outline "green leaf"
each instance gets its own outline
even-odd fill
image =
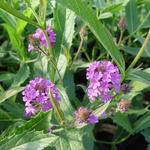
[[[77,150],[75,149],[82,150],[89,150],[93,149],[93,137],[91,133],[92,130],[91,129],[89,130],[90,129],[85,130],[87,129],[83,130],[63,130],[60,134],[59,132],[59,137],[55,145],[56,146],[56,150]],[[84,131],[87,131],[87,130],[89,131],[87,132]]]
[[[150,57],[150,50],[149,52],[150,47],[150,43],[149,40],[145,48],[144,53],[148,56],[146,57]],[[145,40],[145,38],[141,37],[137,37],[138,40],[141,44],[142,46]]]
[[[4,92],[0,95],[0,103],[4,102],[6,100],[15,95],[24,89],[24,87],[16,87],[12,88]]]
[[[25,56],[24,42],[23,44],[23,40],[22,42],[21,37],[20,35],[16,33],[16,29],[15,29],[8,24],[3,24],[4,27],[7,31],[9,35],[9,37],[11,41],[11,43],[14,49],[17,49],[18,54],[19,52],[20,58],[21,56],[23,60]]]
[[[39,17],[40,19],[43,23],[44,24],[46,16],[47,2],[46,0],[40,0],[39,11]]]
[[[98,108],[93,112],[97,117],[101,117],[104,112],[105,112],[108,107],[110,103],[110,101],[108,101],[108,102]]]
[[[34,73],[33,72],[34,76],[41,76],[47,78],[49,78],[49,74],[47,73],[48,71],[48,61],[46,56],[40,56],[38,60],[34,63],[33,71]]]
[[[13,120],[13,117],[7,112],[1,109],[0,110],[0,121],[9,121]]]
[[[141,133],[145,138],[145,139],[149,144],[150,142],[150,128],[148,129],[147,129],[141,132]]]
[[[108,18],[113,17],[112,13],[108,12],[100,14],[99,19],[104,19]]]
[[[24,131],[28,131],[37,130],[35,131],[46,130],[44,131],[48,132],[48,128],[50,127],[50,122],[51,118],[50,111],[46,112],[41,112],[37,114],[39,115],[37,115],[32,118],[30,118],[30,120],[26,122],[21,126],[19,127],[15,130],[15,134],[19,134],[23,132]]]
[[[148,12],[148,14],[141,24],[141,26],[139,27],[144,28],[149,28],[150,26],[150,12]]]
[[[27,22],[23,20],[19,19],[18,18],[16,27],[17,33],[21,35],[25,28],[27,24]],[[23,12],[23,16],[24,14],[25,16],[30,18],[32,14],[32,12],[30,8],[28,8]]]
[[[117,13],[123,9],[123,3],[115,3],[117,4],[113,4],[109,6],[108,6],[101,11],[103,12],[108,12],[113,13]]]
[[[24,15],[18,11],[13,8],[12,7],[9,3],[4,2],[4,1],[5,0],[1,1],[0,8],[4,10],[14,16],[27,22],[30,24],[31,24],[37,27],[42,27],[36,23],[29,18]]]
[[[56,44],[54,48],[54,50],[56,58],[58,58],[61,51],[61,45],[63,41],[63,37],[65,29],[66,15],[66,9],[59,4],[56,4],[56,7],[54,11],[54,28],[57,36],[56,40]]]
[[[131,85],[132,89],[131,87],[131,92],[129,93],[128,98],[131,99],[135,96],[141,92],[143,91],[141,90],[145,90],[144,89],[149,87],[150,86],[147,82],[149,81],[145,82],[142,81],[145,79],[140,79],[140,81],[138,76],[138,79],[133,79],[132,83],[131,81]],[[143,71],[149,74],[150,74],[150,68],[146,69]],[[140,77],[143,78],[143,77],[144,76]],[[137,71],[138,73],[138,70]]]
[[[30,72],[29,68],[27,64],[20,64],[20,67],[17,73],[14,78],[14,82],[12,83],[11,87],[17,87],[21,85],[23,82],[24,84],[24,82],[29,76]]]
[[[8,24],[15,29],[16,27],[16,21],[13,16],[12,16],[4,11],[0,9],[0,15],[1,19],[2,19]]]
[[[14,76],[14,74],[12,73],[7,72],[5,73],[1,73],[0,76],[0,82],[7,80],[11,80]]]
[[[128,96],[129,99],[133,99],[133,97],[134,97],[140,93],[143,91],[141,90],[145,90],[144,89],[149,87],[150,86],[146,83],[141,82],[137,81],[132,81],[131,83],[131,87],[132,87],[131,91]]]
[[[94,34],[101,43],[111,56],[112,58],[118,66],[121,72],[124,74],[124,62],[118,49],[114,43],[112,38],[110,34],[103,25],[100,21],[98,21],[91,8],[88,7],[86,2],[84,2],[80,0],[57,0],[57,2],[70,9],[75,12],[78,16],[80,16],[83,20],[89,27]]]
[[[65,24],[64,39],[63,44],[67,50],[70,50],[72,43],[73,38],[74,36],[74,32],[75,20],[76,16],[74,12],[69,9],[66,9],[66,20]]]
[[[0,149],[19,150],[23,149],[26,150],[24,149],[33,150],[31,149],[41,150],[48,146],[50,144],[54,144],[58,137],[51,134],[52,135],[44,134],[43,133],[38,131],[37,132],[33,132],[33,131],[31,132],[25,132],[18,135],[11,136],[7,138],[6,138],[0,142]]]
[[[139,24],[139,21],[137,15],[137,9],[136,0],[129,0],[128,4],[126,6],[126,10],[125,8],[126,12],[126,15],[127,27],[130,33],[134,32],[137,28]]]
[[[131,70],[128,74],[126,78],[127,80],[138,81],[142,82],[148,85],[150,85],[150,73],[149,73],[145,71],[134,69],[135,70]]]
[[[125,51],[125,52],[130,54],[136,56],[140,49],[141,48],[134,47],[130,47],[126,46],[121,49]],[[149,49],[145,49],[145,50],[141,56],[142,57],[150,57],[150,54],[148,55],[147,56],[148,50]]]
[[[62,80],[64,77],[65,72],[66,70],[67,64],[67,60],[65,56],[66,55],[60,54],[59,57],[57,64],[57,68],[61,77]],[[59,76],[57,70],[56,73],[57,73],[55,77],[57,81],[59,78]]]
[[[93,3],[95,4],[96,8],[103,8],[107,5],[106,4],[105,0],[94,0]]]
[[[134,123],[134,129],[136,133],[137,131],[137,133],[144,129],[149,128],[150,128],[150,113],[148,112],[146,113],[141,117]]]
[[[134,132],[133,131],[132,127],[127,115],[119,112],[117,113],[115,113],[113,117],[112,116],[113,122],[114,122],[118,125],[122,127],[124,129],[130,133]]]
[[[65,73],[63,81],[63,85],[66,90],[68,96],[71,102],[76,104],[76,100],[75,89],[74,76],[72,71],[68,68],[67,69]]]
[[[13,114],[14,117],[19,118],[23,118],[24,114],[24,106],[22,104],[14,102],[15,101],[6,101],[0,104],[3,106],[4,110],[5,109],[12,114]]]
[[[66,119],[69,120],[73,120],[73,116],[74,110],[71,104],[67,94],[66,93],[65,89],[63,87],[59,86],[57,86],[59,93],[59,94],[61,98],[60,106],[63,112]]]

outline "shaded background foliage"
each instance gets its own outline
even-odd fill
[[[137,149],[150,149],[149,127],[150,127],[149,99],[150,71],[150,40],[148,43],[135,68],[126,73],[125,70],[130,64],[140,49],[150,26],[150,4],[149,0],[115,0],[111,1],[99,0],[57,0],[55,5],[55,0],[48,0],[47,4],[37,1],[2,0],[0,4],[0,67],[0,129],[1,133],[0,140],[0,149],[44,149],[52,149],[52,145],[57,149],[67,149],[72,150],[77,148],[82,150],[101,149],[128,149],[132,140],[143,141],[144,148],[137,147]],[[21,92],[29,80],[37,76],[41,76],[50,79],[50,66],[45,56],[35,52],[27,53],[28,35],[34,32],[36,27],[44,25],[37,23],[33,12],[38,12],[45,9],[45,5],[48,5],[45,14],[38,14],[41,18],[45,17],[48,24],[52,26],[57,36],[56,44],[54,48],[55,56],[57,60],[57,66],[63,80],[63,88],[60,82],[58,73],[55,74],[55,82],[59,90],[62,100],[61,107],[67,119],[72,121],[73,111],[81,105],[88,106],[89,102],[86,92],[87,81],[85,75],[87,66],[94,60],[101,60],[106,59],[111,60],[117,65],[121,72],[125,82],[129,83],[132,88],[130,92],[123,97],[132,101],[132,106],[126,114],[115,113],[111,113],[109,118],[103,119],[95,126],[90,126],[77,130],[73,130],[67,131],[57,127],[51,135],[47,135],[48,128],[51,126],[51,121],[56,122],[51,111],[45,113],[41,112],[29,120],[24,117],[24,105],[22,101],[22,97]],[[121,28],[118,27],[119,21],[123,16],[125,25]],[[116,101],[109,106],[115,108]],[[31,2],[32,10],[30,7],[29,2]],[[127,142],[123,141],[129,138]]]

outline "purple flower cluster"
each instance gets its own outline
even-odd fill
[[[42,29],[39,28],[35,30],[37,31],[32,35],[32,39],[35,41],[38,41],[41,46],[46,47],[47,47],[46,39],[44,34],[42,30]],[[52,47],[54,47],[54,46],[56,39],[56,35],[52,28],[51,27],[47,27],[46,31],[48,35],[49,41]],[[29,52],[33,50],[34,50],[34,45],[33,40],[31,43],[31,40],[28,46],[28,50]]]
[[[27,85],[22,93],[23,95],[23,100],[25,103],[25,116],[30,117],[28,116],[34,115],[37,111],[42,110],[42,111],[46,111],[52,108],[52,105],[49,98],[49,91],[51,91],[52,95],[57,102],[58,103],[60,102],[60,98],[58,94],[58,91],[53,83],[48,80],[44,79],[40,77],[38,77],[33,80],[30,81],[28,85]]]
[[[120,92],[121,82],[121,75],[119,72],[118,68],[115,66],[109,61],[105,61],[107,60],[103,61],[95,61],[91,64],[87,70],[87,75],[86,73],[87,78],[89,81],[89,85],[87,91],[89,99],[93,101],[97,98],[99,98],[104,102],[106,102],[112,99],[113,97],[113,92],[118,93]]]
[[[98,123],[98,117],[91,113],[93,112],[89,111],[86,107],[79,107],[77,111],[75,111],[75,118],[77,126],[79,124],[85,123],[89,124],[93,124]]]

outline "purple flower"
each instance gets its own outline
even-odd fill
[[[104,102],[106,102],[112,99],[113,97],[113,92],[118,93],[120,92],[121,80],[121,75],[119,72],[118,68],[115,66],[109,61],[105,61],[107,60],[103,61],[95,61],[91,64],[87,70],[87,75],[86,73],[87,78],[89,81],[89,85],[87,91],[89,99],[93,101],[97,98],[99,98]]]
[[[34,50],[34,46],[30,43],[28,46],[28,52],[32,52],[30,51]]]
[[[75,118],[77,126],[79,124],[85,123],[90,124],[94,124],[98,123],[98,117],[91,113],[93,112],[89,111],[86,107],[79,107],[77,111],[75,111]]]
[[[38,28],[33,35],[30,35],[30,42],[28,46],[28,50],[29,52],[33,50],[35,46],[37,50],[37,47],[40,46],[47,47],[46,39],[44,34],[42,30],[43,29]],[[51,47],[55,47],[54,46],[56,39],[56,35],[52,28],[51,27],[47,27],[46,31],[48,35],[49,41],[51,45]],[[37,45],[38,43],[39,45]]]
[[[51,91],[54,98],[57,102],[58,103],[60,102],[60,98],[58,94],[58,91],[53,83],[48,80],[44,79],[40,77],[38,77],[33,80],[30,81],[28,85],[27,85],[22,93],[23,95],[23,100],[25,103],[25,116],[27,116],[27,117],[35,114],[38,110],[46,111],[52,108],[52,105],[49,98],[49,91]]]

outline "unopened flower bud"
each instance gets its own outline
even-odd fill
[[[82,38],[86,36],[87,36],[88,32],[87,33],[86,27],[82,27],[80,30],[80,35]]]
[[[125,29],[126,23],[125,22],[125,18],[123,17],[121,17],[119,21],[118,26],[121,30]]]
[[[121,85],[121,91],[126,94],[127,92],[128,94],[131,90],[131,88],[129,84],[125,83]]]
[[[117,110],[121,112],[127,112],[131,104],[131,102],[129,100],[123,99],[117,104]]]
[[[92,112],[85,107],[79,107],[77,111],[75,113],[75,117],[76,123],[77,125],[83,123],[94,124],[98,122],[98,117],[93,114],[92,113]]]

